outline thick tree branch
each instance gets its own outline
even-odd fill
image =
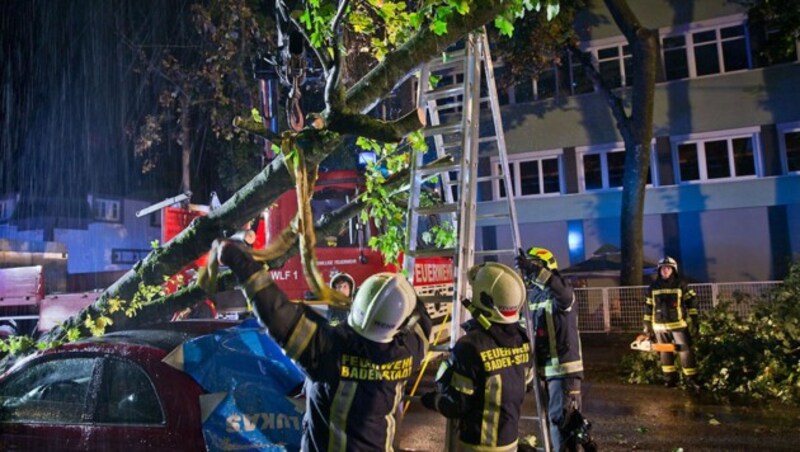
[[[629,6],[627,0],[605,0],[605,3],[615,23],[626,37],[629,43],[631,43],[637,39],[637,31],[642,28],[635,14]]]
[[[364,112],[368,111],[382,98],[388,94],[397,86],[404,81],[407,76],[422,63],[430,60],[437,56],[468,33],[491,21],[508,6],[501,0],[477,0],[471,3],[470,14],[463,16],[456,14],[449,18],[447,26],[448,32],[439,37],[424,23],[421,28],[411,39],[402,46],[386,55],[385,59],[375,67],[347,91],[346,104],[350,110]]]
[[[345,135],[355,135],[374,139],[383,142],[397,142],[412,132],[420,129],[423,125],[419,110],[414,110],[394,121],[385,121],[361,114],[350,114],[334,110],[329,113],[327,126],[329,130]]]
[[[622,99],[613,92],[606,84],[592,62],[591,56],[572,45],[571,49],[572,53],[578,57],[585,70],[587,75],[592,82],[596,90],[603,94],[617,124],[617,127],[623,137],[631,136],[631,130],[630,119],[626,113]]]

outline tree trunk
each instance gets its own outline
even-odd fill
[[[642,27],[626,0],[604,0],[616,24],[626,37],[632,51],[633,71],[634,84],[631,93],[631,113],[628,118],[619,107],[615,113],[618,127],[624,140],[626,153],[620,218],[621,248],[621,264],[620,283],[625,286],[642,284],[643,268],[643,217],[646,182],[650,167],[654,97],[658,50],[657,35],[654,31]],[[614,96],[609,91],[607,95]],[[620,107],[621,102],[615,104]]]

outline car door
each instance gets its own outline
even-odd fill
[[[86,449],[82,445],[89,413],[87,409],[91,391],[95,381],[99,358],[91,356],[50,355],[32,361],[6,377],[0,384],[0,449],[7,451],[54,450],[67,451]]]

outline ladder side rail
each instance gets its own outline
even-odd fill
[[[472,266],[474,259],[475,201],[473,195],[475,185],[474,178],[478,162],[472,157],[477,155],[477,126],[476,121],[479,117],[479,106],[473,100],[480,97],[480,70],[475,58],[475,33],[469,33],[467,40],[467,52],[464,79],[465,86],[462,119],[462,150],[458,198],[460,216],[458,224],[457,248],[454,260],[454,273],[456,277],[453,302],[450,344],[452,348],[462,335],[461,326],[464,310],[461,300],[470,296],[470,289],[466,276],[468,269]],[[454,420],[448,418],[446,434],[448,451],[458,451],[458,442]]]
[[[491,56],[487,34],[485,32],[481,34],[481,52],[487,84],[487,88],[491,109],[498,154],[500,162],[509,213],[513,244],[515,249],[521,249],[521,236],[519,231],[518,220],[514,198],[513,182],[511,178],[503,125],[494,75],[493,62]],[[532,364],[532,370],[534,374],[534,395],[540,431],[543,438],[544,452],[551,452],[549,424],[549,417],[543,402],[544,398],[543,391],[539,384],[539,367],[535,358]],[[530,340],[533,352],[535,353],[536,339],[533,329],[533,317],[526,298],[522,308],[523,318],[531,320],[526,322],[526,331]]]
[[[497,143],[499,157],[502,169],[505,188],[509,211],[513,244],[515,249],[521,248],[521,238],[519,230],[517,214],[516,208],[513,196],[515,192],[512,188],[513,182],[510,177],[509,164],[502,120],[494,74],[493,63],[491,56],[487,35],[485,31],[481,34],[481,41],[482,55],[487,82],[487,86],[489,95],[493,121]]]

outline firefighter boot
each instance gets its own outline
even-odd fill
[[[671,388],[676,386],[677,382],[677,373],[675,372],[664,373],[664,386]]]
[[[701,387],[697,381],[694,375],[690,376],[685,376],[684,382],[686,387],[689,392],[696,395],[701,392]]]

